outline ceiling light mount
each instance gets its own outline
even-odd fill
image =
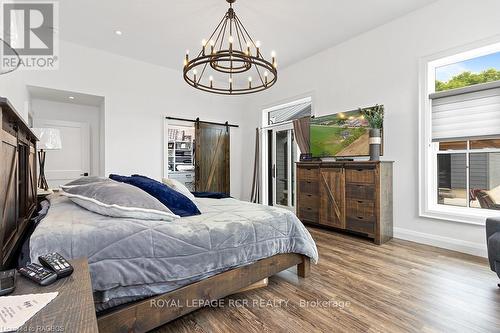
[[[232,7],[236,0],[226,0],[230,7],[210,37],[202,41],[201,52],[193,59],[189,59],[189,50],[185,55],[183,72],[184,80],[194,88],[212,93],[230,95],[240,95],[260,92],[273,86],[277,80],[277,65],[275,52],[271,52],[271,60],[265,59],[262,54],[261,43],[251,37]]]

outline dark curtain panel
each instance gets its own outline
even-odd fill
[[[251,198],[251,202],[255,203],[259,203],[260,201],[260,141],[259,134],[260,132],[258,128],[256,130],[255,153],[254,165],[253,180]]]
[[[310,117],[302,117],[304,118],[297,119],[293,121],[294,130],[296,141],[298,145],[300,150],[302,154],[310,153]]]

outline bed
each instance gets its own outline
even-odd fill
[[[51,206],[47,215],[35,229],[30,239],[30,258],[36,262],[39,255],[55,251],[70,259],[82,257],[88,258],[100,331],[108,332],[127,331],[143,332],[156,327],[196,309],[185,305],[193,300],[213,300],[224,297],[287,268],[298,265],[298,274],[304,277],[308,274],[310,260],[315,262],[319,259],[316,246],[308,231],[292,212],[284,209],[243,202],[235,199],[195,199],[202,215],[182,218],[173,222],[140,220],[127,218],[111,218],[91,212],[77,205],[62,195],[55,194],[49,197]]]

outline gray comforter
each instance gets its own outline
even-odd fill
[[[88,257],[96,301],[118,305],[117,299],[129,300],[169,291],[225,270],[246,264],[281,253],[299,253],[308,256],[317,262],[318,254],[314,241],[307,230],[292,212],[283,209],[248,203],[232,199],[197,199],[196,202],[202,214],[197,216],[182,218],[174,222],[140,220],[124,218],[112,218],[96,214],[79,207],[63,196],[53,194],[49,212],[36,229],[30,239],[30,256],[33,262],[42,254],[55,251],[67,258]]]

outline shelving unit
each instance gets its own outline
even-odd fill
[[[179,181],[183,183],[192,191],[194,191],[194,181],[195,177],[194,164],[194,155],[195,151],[194,138],[194,128],[182,127],[170,127],[168,130],[168,177]],[[183,168],[189,168],[187,170]]]

